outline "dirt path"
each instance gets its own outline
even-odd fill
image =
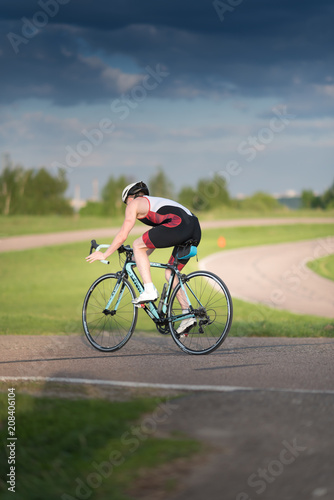
[[[210,270],[221,276],[230,290],[232,296],[251,302],[260,303],[279,309],[284,309],[300,314],[306,314],[334,318],[334,282],[319,276],[310,270],[307,266],[307,262],[330,254],[334,253],[334,237],[328,237],[314,240],[244,248],[216,253],[200,261],[201,268]]]
[[[92,229],[44,234],[17,236],[5,238],[0,238],[0,252],[23,250],[45,246],[49,246],[61,244],[72,243],[82,241],[89,241],[92,239],[100,240],[104,239],[108,242],[117,232],[118,228],[105,228],[101,229]],[[334,224],[334,219],[328,218],[279,218],[275,219],[269,218],[263,218],[259,219],[241,219],[233,220],[205,221],[201,223],[202,229],[251,226],[285,225],[298,224],[323,223]],[[131,234],[141,234],[145,231],[145,227],[134,227]]]

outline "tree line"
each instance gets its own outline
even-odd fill
[[[189,187],[185,187],[178,193],[176,193],[173,185],[166,175],[162,168],[158,167],[156,173],[147,180],[151,195],[173,199],[197,212],[202,211],[208,211],[220,206],[227,206],[231,205],[231,199],[228,192],[226,180],[217,174],[211,179],[203,179],[199,181],[196,188]],[[103,215],[111,216],[120,215],[124,210],[124,206],[121,200],[122,191],[126,185],[137,180],[121,176],[117,178],[110,177],[106,184],[103,188],[101,194],[101,201],[96,202],[88,201],[86,206],[80,210],[80,214],[85,215]]]
[[[57,176],[52,176],[45,168],[35,169],[25,169],[19,165],[14,165],[7,154],[4,158],[4,163],[0,178],[0,214],[7,215],[25,214],[32,215],[44,215],[51,214],[68,215],[74,213],[69,202],[65,197],[65,192],[68,186],[64,170],[59,170]]]
[[[4,159],[4,163],[0,178],[0,213],[4,215],[26,214],[31,215],[46,215],[50,214],[67,215],[73,214],[73,209],[66,195],[68,184],[65,170],[59,169],[57,175],[52,175],[46,168],[34,169],[25,169],[19,165],[14,165],[7,154]],[[208,211],[226,207],[236,208],[243,210],[270,211],[282,209],[282,205],[274,198],[268,194],[259,192],[242,200],[232,199],[229,193],[226,179],[217,173],[207,178],[200,179],[195,187],[184,186],[177,194],[173,185],[162,168],[158,167],[156,171],[147,181],[152,195],[175,199],[195,212]],[[121,200],[122,191],[126,185],[136,180],[123,175],[117,177],[111,176],[102,188],[100,201],[88,201],[85,207],[80,210],[80,215],[113,216],[124,214],[124,206]],[[334,208],[334,182],[333,185],[321,195],[314,195],[312,191],[303,191],[301,197],[302,207],[323,209]]]
[[[301,197],[302,199],[302,203],[303,207],[313,209],[334,209],[334,182],[323,194],[318,195],[314,194],[312,190],[304,190]]]

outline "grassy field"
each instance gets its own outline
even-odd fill
[[[0,238],[19,235],[36,234],[41,234],[57,232],[81,230],[93,228],[98,228],[117,227],[121,225],[124,217],[115,217],[115,218],[67,216],[4,216],[0,215]]]
[[[309,262],[308,265],[313,271],[324,277],[328,279],[334,280],[334,255],[329,255],[329,256]]]
[[[185,459],[202,449],[202,444],[183,436],[167,436],[161,439],[155,436],[159,423],[165,421],[177,405],[177,400],[170,402],[155,398],[143,398],[120,402],[97,399],[72,400],[55,397],[34,397],[16,391],[16,415],[17,438],[15,449],[16,493],[8,491],[5,477],[9,470],[6,453],[0,454],[0,495],[2,500],[8,500],[14,497],[18,500],[71,500],[79,498],[89,498],[93,500],[125,500],[130,498],[129,494],[136,486],[136,480],[149,470],[149,483],[155,474],[159,474],[158,466],[169,463],[169,471],[175,459]],[[0,394],[0,421],[7,422],[7,393]],[[165,474],[160,481],[161,489],[172,492],[176,480]],[[7,426],[3,425],[0,429],[0,442],[7,445]]]
[[[88,229],[96,228],[119,227],[123,221],[123,217],[81,217],[77,215],[73,216],[6,216],[0,215],[0,238],[18,235],[37,234]],[[201,221],[209,220],[251,218],[266,217],[271,218],[284,217],[289,218],[294,217],[310,217],[315,219],[319,217],[329,218],[334,217],[334,210],[321,211],[315,210],[287,210],[283,206],[281,210],[274,212],[258,212],[244,211],[226,208],[219,210],[208,212],[204,212],[199,215]]]
[[[0,273],[0,334],[69,334],[82,332],[81,317],[82,302],[91,283],[100,275],[109,272],[116,272],[119,268],[117,256],[113,256],[110,267],[99,263],[87,264],[84,259],[89,249],[89,242],[35,249],[21,252],[10,252],[1,254]],[[250,304],[234,299],[234,320],[230,335],[267,336],[333,336],[333,330],[328,328],[329,320],[320,318],[295,315],[258,305]],[[227,249],[256,245],[315,238],[327,236],[331,233],[331,227],[327,224],[302,224],[290,226],[276,226],[217,229],[203,231],[203,236],[199,251],[199,259],[218,251],[217,240],[220,235],[225,236]],[[153,323],[141,311],[136,330],[155,331]],[[169,249],[156,251],[156,260],[164,262],[168,260],[170,253]],[[160,290],[164,281],[161,271],[155,270],[152,277]],[[197,268],[197,263],[194,258],[187,266],[188,272]]]

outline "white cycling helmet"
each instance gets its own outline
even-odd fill
[[[147,186],[143,181],[139,181],[139,182],[132,183],[125,187],[122,193],[122,200],[125,204],[129,195],[135,195],[139,193],[139,192],[143,192],[145,195],[149,195],[149,190]]]

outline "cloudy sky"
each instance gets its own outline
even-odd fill
[[[75,185],[80,185],[83,198],[91,196],[93,179],[98,179],[101,187],[110,175],[125,175],[146,180],[155,173],[158,165],[163,167],[177,189],[185,185],[195,185],[198,179],[218,173],[227,179],[231,195],[251,194],[259,190],[277,194],[290,190],[312,189],[321,193],[333,182],[334,110],[334,4],[332,0],[97,0],[1,0],[0,151],[11,155],[12,160],[29,168],[46,166],[56,173],[61,164],[66,168],[70,185],[69,195],[73,195]]]

